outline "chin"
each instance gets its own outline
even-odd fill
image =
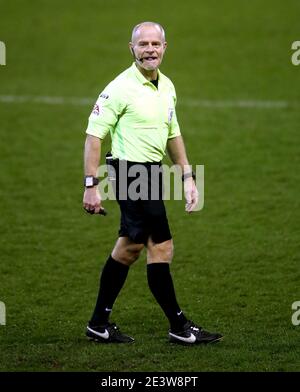
[[[144,66],[143,68],[148,71],[153,71],[157,70],[158,66],[157,64],[157,66],[153,66],[149,65],[150,66]]]

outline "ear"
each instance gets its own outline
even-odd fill
[[[166,41],[165,41],[163,45],[164,51],[165,51],[168,45]]]
[[[134,53],[133,46],[132,42],[129,42],[129,49],[131,52],[134,57]]]

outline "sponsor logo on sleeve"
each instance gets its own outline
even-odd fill
[[[94,115],[99,116],[100,112],[100,109],[98,104],[95,104],[92,112]]]

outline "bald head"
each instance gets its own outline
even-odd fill
[[[139,24],[136,25],[133,29],[131,38],[131,42],[135,42],[137,40],[140,33],[144,28],[151,27],[157,29],[161,35],[161,38],[162,42],[165,42],[165,32],[163,28],[159,23],[153,22],[147,21],[149,22],[143,22]]]
[[[157,80],[158,68],[162,62],[163,56],[167,46],[167,42],[165,40],[165,35],[163,27],[159,24],[154,22],[142,22],[134,27],[132,34],[132,39],[129,43],[129,48],[135,60],[136,66],[145,77],[149,80]]]

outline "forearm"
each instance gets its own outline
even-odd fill
[[[186,153],[185,147],[182,136],[178,136],[176,137],[168,140],[167,146],[167,150],[170,157],[170,158],[174,164],[179,165],[183,174],[191,171],[191,170]]]
[[[85,175],[89,175],[96,176],[97,170],[99,165],[101,152],[101,139],[98,138],[90,135],[87,135],[85,143],[84,154],[84,169]]]
[[[192,169],[188,161],[182,136],[179,136],[169,140],[167,144],[167,149],[170,157],[173,163],[180,166],[181,174],[188,174],[184,180],[184,190],[186,201],[186,205],[185,209],[189,214],[194,210],[198,202],[198,192],[192,174],[191,176]]]

